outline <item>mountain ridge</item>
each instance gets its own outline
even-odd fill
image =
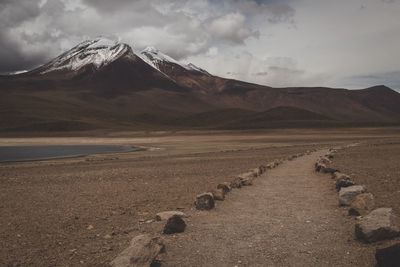
[[[30,71],[14,75],[0,76],[0,131],[58,131],[75,131],[95,129],[124,130],[149,129],[229,128],[242,129],[252,128],[304,126],[315,127],[329,125],[348,125],[383,124],[392,125],[400,122],[400,94],[384,85],[358,90],[352,90],[321,87],[300,87],[276,88],[215,76],[192,64],[183,64],[154,48],[148,48],[138,52],[133,50],[129,45],[99,38],[81,43],[47,63]]]

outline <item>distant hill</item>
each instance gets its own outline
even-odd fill
[[[192,64],[182,64],[154,48],[147,48],[140,52],[134,52],[129,45],[100,38],[81,43],[43,66],[24,73],[0,76],[0,132],[36,132],[105,130],[193,129],[245,129],[279,127],[319,127],[349,125],[385,125],[400,124],[400,94],[382,85],[360,90],[335,89],[319,87],[275,88],[213,76],[205,70]]]

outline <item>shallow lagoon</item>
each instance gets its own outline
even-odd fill
[[[141,148],[136,147],[132,146],[114,145],[41,145],[39,146],[4,146],[0,147],[0,162],[24,161],[37,160],[49,159],[56,158],[63,158],[83,156],[95,154],[116,153],[127,152],[131,152],[141,150]]]

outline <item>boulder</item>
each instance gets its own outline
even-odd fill
[[[392,208],[379,208],[374,210],[364,217],[363,217],[356,223],[355,228],[355,234],[358,239],[368,243],[389,239],[394,238],[400,235],[400,231],[398,218],[393,212]]]
[[[341,188],[339,192],[339,205],[343,206],[347,206],[351,204],[351,203],[355,198],[358,195],[362,193],[365,193],[366,191],[365,187],[361,185],[352,185],[354,186],[345,187]]]
[[[375,256],[377,263],[378,267],[398,267],[400,264],[400,243],[399,243],[383,248],[377,248],[376,251]]]
[[[184,232],[186,225],[185,221],[178,215],[174,215],[168,219],[164,227],[163,233],[166,234],[171,234]]]
[[[188,216],[184,213],[180,211],[163,211],[165,212],[160,212],[156,214],[156,221],[162,221],[167,220],[173,216],[176,215],[183,218],[187,217]]]
[[[122,251],[110,264],[110,266],[115,267],[146,267],[150,266],[159,254],[163,252],[165,248],[162,239],[159,237],[152,237],[146,234],[145,234],[134,237],[131,241],[129,247]]]
[[[359,216],[368,214],[371,211],[375,208],[375,203],[374,196],[370,193],[364,193],[357,195],[353,201],[350,205],[350,208],[348,212],[350,216]]]
[[[222,190],[225,194],[231,191],[231,187],[229,183],[225,182],[217,185],[217,189],[218,189]]]
[[[354,182],[349,179],[351,178],[341,178],[336,181],[335,186],[337,191],[341,191],[339,190],[343,187],[347,187],[355,185],[355,183]]]
[[[213,194],[208,192],[209,193],[204,193],[197,195],[195,202],[195,205],[196,209],[201,210],[210,210],[214,208],[215,206],[215,204]]]
[[[210,193],[212,193],[214,200],[216,200],[223,201],[225,197],[225,192],[221,189],[217,189],[215,190],[211,190]]]

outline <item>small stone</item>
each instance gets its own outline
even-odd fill
[[[201,210],[210,210],[214,208],[215,206],[215,204],[213,194],[208,192],[209,193],[204,193],[197,195],[195,202],[195,205],[196,209]]]
[[[91,230],[95,228],[94,227],[93,225],[89,225],[87,228],[87,230]]]
[[[131,241],[129,247],[122,251],[110,264],[113,267],[144,266],[150,266],[159,254],[164,252],[165,247],[162,240],[158,237],[152,237],[146,234],[145,234],[134,237]]]
[[[180,211],[163,211],[165,212],[160,212],[156,214],[156,218],[155,216],[156,221],[162,221],[167,220],[173,216],[176,215],[183,218],[188,216],[186,214]]]
[[[355,183],[348,178],[341,178],[336,181],[335,186],[337,191],[341,191],[339,190],[343,187],[347,187],[355,185]]]
[[[326,167],[321,170],[323,173],[332,174],[338,171],[338,170],[333,168],[327,167]]]
[[[375,257],[377,261],[378,266],[381,267],[398,267],[400,264],[400,243],[399,243],[383,248],[377,248],[376,250]]]
[[[216,200],[223,201],[225,197],[225,194],[223,190],[221,189],[217,189],[215,190],[211,190],[210,192],[212,193],[214,200]]]
[[[326,165],[320,162],[317,162],[315,165],[315,171],[319,172],[323,172],[321,171],[326,168]]]
[[[109,234],[106,234],[104,237],[104,239],[110,239],[113,237]]]
[[[323,157],[318,160],[319,162],[327,165],[332,163],[332,162],[329,158],[325,157]]]
[[[364,193],[357,195],[354,200],[350,205],[350,208],[348,212],[350,216],[359,216],[368,214],[368,213],[374,209],[375,205],[374,196],[370,193]]]
[[[352,185],[354,186],[345,187],[340,189],[339,194],[339,205],[342,206],[346,206],[350,205],[353,200],[354,200],[356,196],[362,193],[365,193],[366,191],[365,187],[361,185]]]
[[[217,189],[219,189],[223,190],[223,191],[225,194],[231,191],[231,188],[229,183],[225,182],[217,185]]]
[[[242,179],[238,177],[237,177],[230,183],[230,187],[233,188],[241,188],[242,186]]]
[[[379,208],[372,211],[372,212],[358,220],[355,226],[355,234],[357,238],[368,243],[389,239],[396,237],[400,235],[399,221],[397,216],[396,216],[391,208]]]
[[[351,180],[350,176],[346,174],[342,173],[338,171],[336,173],[335,171],[332,175],[332,178],[336,180],[342,179],[347,180]]]
[[[184,232],[186,225],[185,221],[178,215],[174,215],[168,219],[163,231],[164,234],[171,234]]]

